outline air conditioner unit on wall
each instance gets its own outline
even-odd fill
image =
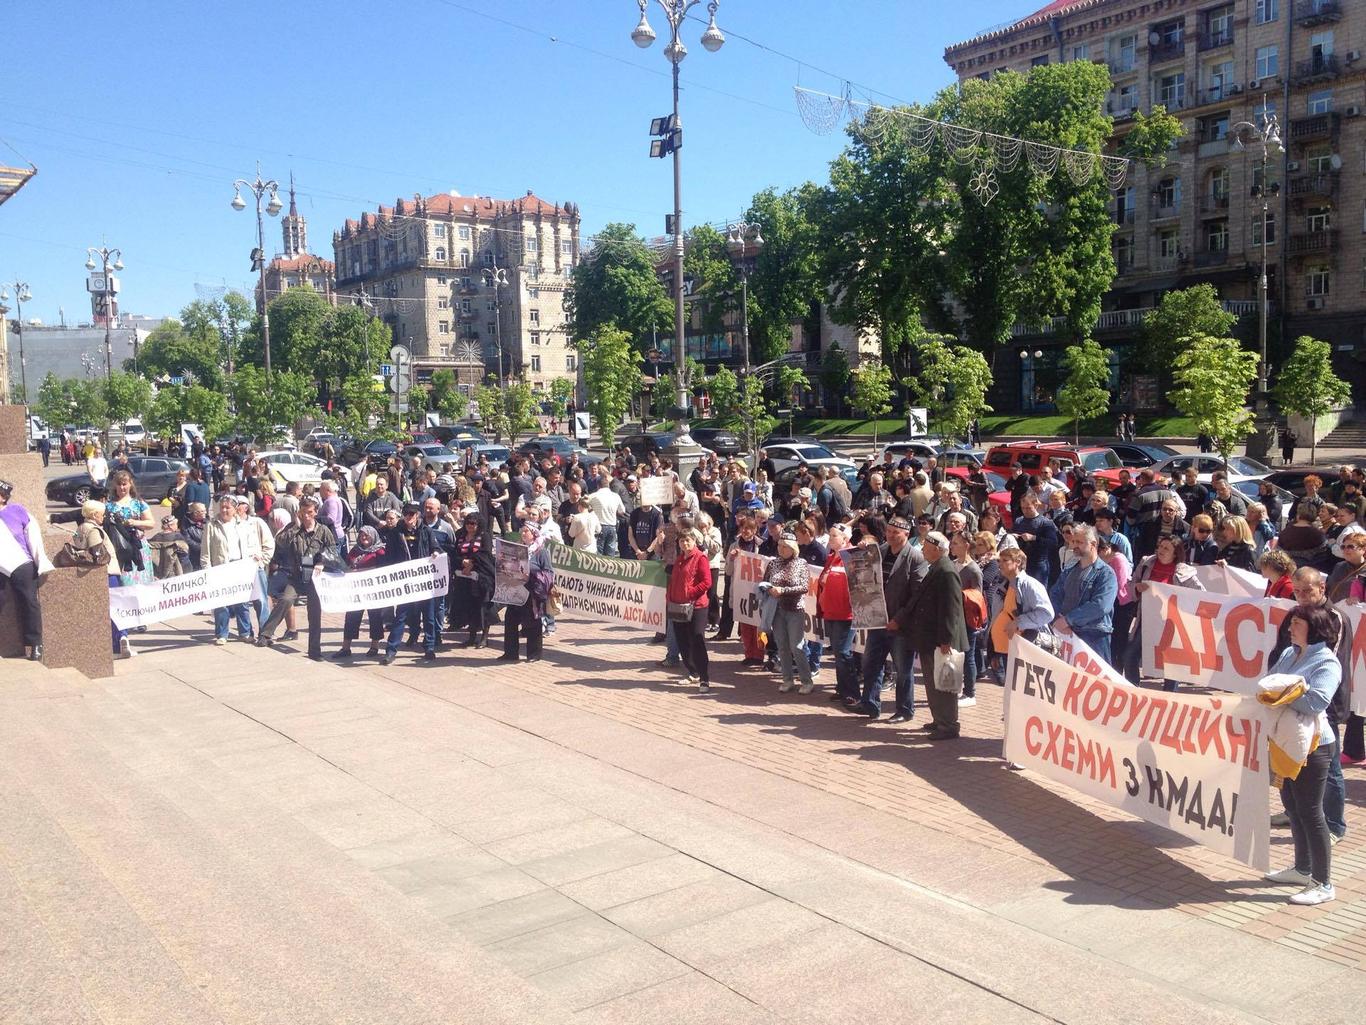
[[[1353,63],[1361,59],[1361,50],[1349,50],[1345,56],[1345,60],[1349,63]]]
[[[1345,117],[1352,118],[1360,116],[1361,112],[1361,107],[1358,105],[1349,105],[1345,110]]]
[[[1261,84],[1259,80],[1251,80],[1248,85],[1249,90],[1255,90],[1259,88]]]
[[[1297,161],[1291,161],[1286,164],[1287,171],[1292,172],[1290,173],[1297,172],[1300,168],[1300,163]]]
[[[1307,302],[1307,306],[1309,310],[1313,311],[1324,310],[1326,302],[1325,297],[1321,296],[1309,296]]]

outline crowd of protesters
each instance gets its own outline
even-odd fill
[[[234,622],[238,638],[269,646],[283,622],[287,641],[297,638],[295,604],[306,606],[308,657],[323,659],[320,606],[311,582],[314,567],[353,572],[445,552],[451,559],[451,589],[440,598],[347,614],[337,659],[350,659],[364,624],[371,656],[391,664],[404,646],[431,662],[451,631],[467,647],[484,647],[492,625],[503,623],[503,661],[538,660],[554,625],[548,540],[610,556],[661,562],[668,579],[662,666],[679,669],[700,692],[711,690],[713,659],[734,636],[741,671],[772,674],[780,691],[813,692],[827,663],[835,676],[830,701],[869,722],[909,723],[917,715],[917,668],[928,717],[920,728],[927,740],[957,739],[960,708],[975,705],[979,683],[1001,684],[1009,641],[1016,633],[1049,649],[1074,636],[1136,684],[1140,679],[1141,595],[1153,583],[1201,589],[1197,566],[1222,565],[1265,577],[1265,595],[1297,601],[1266,669],[1305,666],[1316,682],[1305,700],[1324,722],[1311,770],[1285,789],[1285,819],[1296,838],[1296,865],[1281,876],[1306,884],[1301,903],[1332,898],[1324,850],[1344,833],[1342,766],[1366,760],[1362,721],[1348,716],[1340,682],[1347,628],[1332,603],[1366,599],[1366,502],[1361,469],[1344,465],[1332,482],[1309,476],[1304,495],[1285,511],[1269,483],[1250,502],[1219,472],[1206,484],[1191,470],[1169,480],[1149,469],[1121,472],[1113,488],[1054,464],[1033,475],[1012,467],[1004,495],[990,496],[983,471],[947,471],[932,458],[869,457],[850,483],[836,468],[802,465],[781,474],[762,449],[752,464],[708,454],[684,477],[663,456],[620,450],[604,461],[515,454],[501,467],[480,461],[435,469],[401,455],[348,468],[334,464],[317,486],[289,483],[276,493],[269,467],[253,452],[195,448],[190,465],[157,507],[138,496],[128,471],[93,452],[89,470],[106,474],[107,498],[87,504],[87,521],[120,523],[138,538],[142,564],[110,567],[111,586],[243,559],[257,563],[265,600],[215,611],[213,642],[226,645]],[[846,557],[852,548],[872,549],[881,565],[887,623],[866,633],[856,653]],[[516,534],[531,553],[526,606],[494,605],[494,536]],[[758,590],[767,608],[761,625],[737,621],[734,599],[739,552],[769,557]],[[666,476],[672,501],[655,506],[642,500],[642,479]],[[939,665],[954,656],[963,660],[956,687],[935,685]],[[810,640],[804,599],[813,591],[823,639]],[[131,655],[128,637],[113,629],[116,650]],[[893,706],[884,710],[882,691],[889,672]]]

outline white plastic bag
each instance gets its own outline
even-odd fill
[[[964,682],[964,652],[951,649],[947,655],[937,648],[934,657],[934,683],[937,690],[961,695]]]

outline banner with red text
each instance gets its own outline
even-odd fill
[[[1348,679],[1350,690],[1351,711],[1358,715],[1366,715],[1366,605],[1341,602],[1334,606],[1342,616],[1351,636],[1348,663]]]
[[[1254,698],[1171,693],[1117,685],[1073,667],[1017,636],[1011,642],[1005,687],[1005,758],[1103,803],[1160,826],[1264,872],[1269,866],[1269,793],[1263,708]]]
[[[1267,673],[1267,655],[1273,646],[1279,625],[1295,603],[1287,599],[1245,598],[1150,582],[1140,598],[1142,667],[1144,677],[1164,678],[1244,694],[1254,694],[1257,682]]]
[[[114,587],[109,590],[110,618],[119,629],[126,630],[217,608],[251,602],[259,602],[264,596],[259,582],[260,566],[252,559],[243,559],[144,584]]]
[[[1215,593],[1252,598],[1261,598],[1265,593],[1268,582],[1260,573],[1254,573],[1226,565],[1203,565],[1195,567],[1196,576],[1207,590]]]
[[[772,557],[736,551],[732,566],[732,606],[736,622],[761,627],[757,585],[763,578],[764,570]],[[824,623],[817,613],[816,593],[820,571],[817,567],[811,567],[809,590],[803,601],[803,610],[806,616],[804,635],[807,640],[828,643],[824,628]],[[855,629],[853,639],[853,650],[861,652],[864,648],[866,630]]]

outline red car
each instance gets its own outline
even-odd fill
[[[1010,493],[1005,489],[1006,483],[1004,478],[995,472],[989,470],[985,472],[989,489],[988,501],[1000,516],[1003,525],[1008,529],[1012,526],[1012,517],[1010,505]],[[968,493],[968,482],[971,469],[963,466],[951,466],[943,469],[947,479],[956,480],[961,491]]]
[[[1052,464],[1055,473],[1064,478],[1069,486],[1074,486],[1078,472],[1095,481],[1104,481],[1111,490],[1119,485],[1119,473],[1124,467],[1119,457],[1110,448],[1095,446],[1076,446],[1063,442],[1049,442],[1033,440],[996,444],[987,452],[986,467],[1006,477],[1013,466],[1019,465],[1027,475],[1036,473],[1045,465]]]

